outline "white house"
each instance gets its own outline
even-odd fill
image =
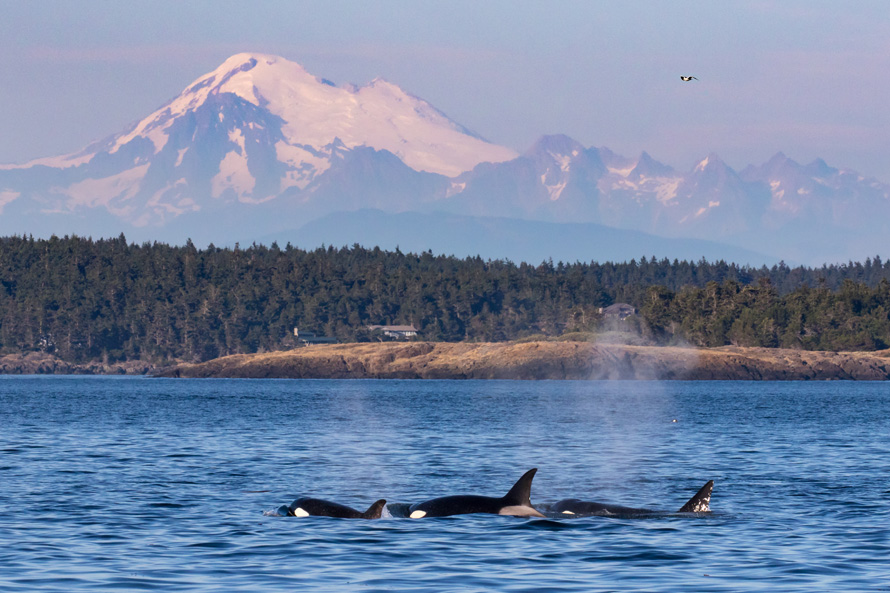
[[[371,325],[366,328],[371,331],[379,330],[383,332],[386,336],[398,339],[403,339],[416,336],[418,330],[412,325]]]

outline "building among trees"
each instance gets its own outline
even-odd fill
[[[417,335],[417,329],[412,325],[371,325],[366,328],[370,331],[381,331],[385,336],[397,339],[406,339]]]
[[[637,311],[635,307],[626,303],[616,303],[604,308],[599,308],[599,312],[603,317],[605,319],[615,319],[623,321],[628,317],[636,314]]]
[[[329,344],[338,342],[337,338],[328,336],[318,335],[313,332],[300,331],[296,326],[294,329],[294,336],[301,345],[306,346],[314,344]]]

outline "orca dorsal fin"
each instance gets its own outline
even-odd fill
[[[362,514],[362,518],[369,519],[379,519],[386,504],[386,499],[380,499],[375,502]]]
[[[714,480],[709,480],[678,512],[680,513],[695,512],[695,513],[704,512],[710,512],[709,503],[714,484]]]
[[[509,505],[531,506],[530,495],[532,481],[538,468],[534,468],[527,471],[513,486],[507,494],[503,497],[503,501]]]

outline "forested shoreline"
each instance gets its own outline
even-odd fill
[[[294,326],[350,342],[375,339],[365,328],[373,324],[414,324],[424,341],[498,341],[522,339],[583,336],[606,329],[617,330],[656,345],[778,347],[808,350],[878,350],[890,346],[890,265],[877,257],[860,262],[814,268],[779,266],[754,268],[723,262],[690,262],[643,257],[624,263],[579,262],[518,263],[354,247],[305,250],[279,245],[198,249],[193,245],[131,244],[122,235],[116,239],[0,237],[0,354],[45,352],[70,362],[145,360],[157,365],[173,361],[202,361],[230,354],[272,351],[295,347]],[[638,314],[618,323],[603,320],[598,309],[620,301],[636,306]]]

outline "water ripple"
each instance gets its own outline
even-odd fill
[[[883,384],[760,383],[345,381],[211,381],[38,377],[0,380],[0,541],[13,543],[0,547],[0,591],[158,590],[169,591],[680,591],[821,591],[886,589],[890,551],[890,493],[880,471],[890,453],[890,394]],[[710,515],[525,519],[482,515],[420,520],[405,519],[409,503],[443,495],[466,493],[500,496],[530,467],[538,467],[531,498],[543,510],[561,498],[577,497],[643,508],[675,510],[709,478],[716,482]],[[382,496],[389,500],[387,518],[376,521],[281,517],[274,510],[302,495],[322,496],[361,509]]]

